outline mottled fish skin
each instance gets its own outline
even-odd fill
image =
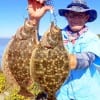
[[[20,86],[20,90],[22,88],[27,88],[27,87],[29,84],[31,80],[30,71],[30,60],[32,53],[33,49],[34,49],[38,42],[37,35],[36,36],[37,32],[37,29],[35,27],[31,27],[27,26],[26,22],[28,21],[25,21],[25,25],[20,28],[16,33],[14,37],[12,37],[7,46],[4,52],[2,60],[2,65],[3,71],[6,76],[9,83],[13,85],[15,85],[15,84]]]
[[[30,73],[33,79],[33,81],[37,82],[39,84],[43,91],[47,92],[48,94],[48,100],[56,100],[55,98],[55,94],[56,92],[62,84],[67,76],[68,76],[70,68],[69,70],[69,62],[68,64],[69,59],[67,50],[65,49],[63,43],[62,38],[62,34],[60,28],[55,25],[53,24],[55,23],[51,23],[50,29],[45,33],[43,37],[40,41],[37,47],[33,50],[31,59],[30,64]]]

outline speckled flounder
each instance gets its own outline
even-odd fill
[[[37,37],[36,33],[38,32],[34,31],[33,27],[30,27],[27,23],[26,25],[27,20],[25,23],[25,25],[18,30],[15,35],[9,42],[4,52],[3,58],[2,61],[2,65],[3,71],[6,76],[8,81],[9,81],[10,84],[15,85],[15,84],[20,86],[20,91],[19,93],[26,96],[30,96],[33,95],[26,90],[28,89],[26,89],[31,79],[30,74],[30,69],[29,67],[31,55],[34,48],[37,44],[38,40],[37,42]]]
[[[54,95],[57,90],[61,85],[63,83],[69,72],[68,54],[67,49],[66,51],[63,45],[62,37],[60,28],[59,28],[55,25],[53,24],[55,23],[52,23],[49,30],[45,33],[43,37],[36,48],[33,50],[31,59],[30,64],[30,68],[31,68],[30,72],[32,76],[33,80],[34,81],[38,83],[39,83],[40,86],[43,90],[44,91],[48,93],[48,100],[56,100]]]

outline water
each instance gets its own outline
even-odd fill
[[[11,38],[0,38],[0,64],[1,66],[1,61],[4,50],[6,47],[10,39]]]

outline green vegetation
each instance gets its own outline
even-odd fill
[[[6,79],[2,71],[0,71],[0,93],[4,92],[5,89],[7,84],[6,83]]]
[[[2,71],[0,69],[0,96],[5,96],[4,97],[4,99],[2,100],[33,100],[33,98],[26,97],[18,94],[19,90],[19,88],[18,87],[14,88],[13,88],[7,83],[6,78]],[[33,84],[29,87],[28,88],[29,91],[33,94],[34,94],[35,97],[39,92],[41,92],[39,85],[36,83],[35,83]],[[0,97],[0,98],[1,98],[2,97]]]

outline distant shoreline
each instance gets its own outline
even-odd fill
[[[0,37],[0,67],[1,69],[1,65],[2,55],[4,50],[7,44],[11,38],[7,37]]]

